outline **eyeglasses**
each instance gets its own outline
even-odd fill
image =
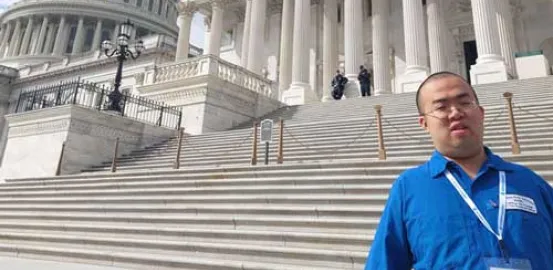
[[[462,102],[454,103],[442,103],[438,104],[430,111],[422,114],[422,116],[432,116],[441,119],[445,119],[451,114],[453,106],[458,111],[465,113],[470,111],[479,107],[479,104],[475,101],[460,101]]]

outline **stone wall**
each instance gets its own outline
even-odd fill
[[[134,150],[165,140],[176,135],[176,130],[154,126],[131,119],[91,109],[73,105],[68,105],[14,114],[6,116],[9,127],[7,142],[1,169],[1,179],[12,178],[50,176],[55,174],[63,143],[65,142],[65,148],[61,170],[62,174],[78,173],[82,169],[108,161],[113,157],[115,140],[120,137],[119,155],[127,154]]]

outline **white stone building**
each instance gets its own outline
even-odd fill
[[[373,74],[371,93],[378,95],[412,92],[429,73],[446,70],[459,73],[475,84],[480,84],[550,75],[553,58],[553,36],[551,32],[553,3],[549,0],[274,0],[21,0],[0,14],[0,65],[6,66],[0,71],[0,108],[1,116],[15,114],[22,93],[78,78],[96,85],[113,86],[117,63],[115,59],[106,57],[100,47],[103,40],[117,41],[120,24],[129,19],[136,27],[130,35],[131,40],[143,40],[146,49],[137,60],[125,61],[121,85],[122,91],[167,104],[182,112],[183,118],[180,124],[188,133],[195,134],[227,129],[262,116],[282,106],[329,101],[330,82],[336,70],[340,69],[350,80],[345,93],[346,98],[360,96],[356,80],[360,65],[365,65]],[[189,45],[192,19],[198,12],[205,17],[205,45],[202,49]],[[9,140],[10,123],[1,118],[0,158],[5,157],[4,149]]]
[[[314,99],[327,98],[330,80],[338,67],[349,77],[350,81],[355,81],[359,65],[368,66],[374,75],[373,85],[375,94],[399,93],[413,91],[421,80],[431,72],[446,70],[460,73],[476,84],[551,74],[549,63],[553,62],[553,35],[550,30],[553,3],[548,0],[440,0],[312,0],[310,4],[305,1],[281,0],[249,0],[245,1],[185,1],[191,11],[198,10],[206,15],[206,41],[205,52],[217,55],[226,60],[264,75],[277,82],[284,101],[289,104],[297,104]],[[521,59],[516,65],[515,54],[535,54],[543,50],[542,55]],[[358,91],[351,87],[347,96],[356,96]]]

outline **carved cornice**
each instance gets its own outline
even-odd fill
[[[131,144],[139,144],[142,136],[140,132],[135,132],[124,130],[109,126],[87,121],[82,119],[71,119],[69,127],[70,132],[94,137],[107,138],[111,139],[115,138],[119,138],[123,142]]]
[[[198,12],[198,7],[196,3],[196,2],[189,0],[182,0],[177,3],[176,7],[179,14],[179,15],[188,16],[193,16],[193,15],[197,10]]]
[[[88,69],[109,65],[116,65],[117,61],[115,58],[103,58],[98,60],[86,62],[82,64],[67,67],[38,74],[22,78],[17,79],[16,84],[20,84],[35,81],[35,80],[50,79],[54,77],[76,74]],[[157,48],[155,49],[147,50],[143,53],[141,57],[144,57],[150,55],[161,54],[166,53],[166,49]]]
[[[18,137],[22,137],[53,133],[62,132],[66,132],[70,124],[70,119],[58,119],[54,120],[39,122],[33,122],[25,125],[21,125],[10,127],[8,138]]]
[[[166,92],[148,95],[146,95],[147,98],[152,100],[164,102],[173,106],[178,106],[187,103],[184,101],[189,101],[193,99],[204,98],[207,96],[207,88],[203,87],[199,87],[201,88],[181,89],[177,91]]]

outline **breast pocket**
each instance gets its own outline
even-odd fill
[[[421,265],[420,269],[424,268],[429,269],[457,269],[461,267],[468,258],[466,257],[469,253],[469,240],[466,227],[465,219],[460,215],[448,215],[436,216],[428,215],[424,216],[422,215],[413,219],[408,228],[410,237],[409,241],[411,243],[415,260],[428,262],[427,265]]]
[[[540,213],[536,214],[519,210],[506,210],[506,228],[503,234],[507,234],[515,243],[514,248],[519,249],[517,253],[521,255],[529,254],[541,250],[547,250],[551,249],[551,240],[552,238],[551,229],[547,221]]]

